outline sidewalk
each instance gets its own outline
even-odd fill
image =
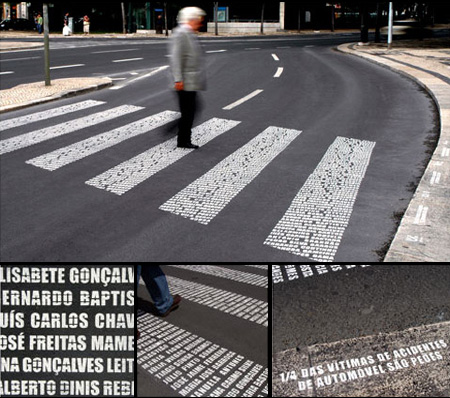
[[[448,38],[417,41],[404,41],[395,43],[392,49],[388,50],[386,44],[378,44],[372,43],[368,46],[361,46],[354,44],[343,44],[338,47],[339,51],[361,57],[402,74],[414,80],[429,93],[435,102],[440,115],[440,134],[437,145],[412,199],[401,221],[393,241],[385,257],[384,262],[445,262],[450,260],[450,75],[450,42]]]
[[[23,108],[37,104],[43,103],[107,87],[113,84],[111,78],[72,78],[51,80],[51,86],[46,87],[44,81],[33,83],[19,85],[9,89],[0,90],[0,113],[6,112]],[[20,42],[0,40],[0,52],[7,51],[23,50],[37,48],[43,48],[43,42]],[[33,32],[2,32],[2,37],[14,39],[33,37],[43,37]]]

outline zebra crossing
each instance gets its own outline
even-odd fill
[[[138,327],[141,336],[137,345],[138,383],[142,396],[157,396],[162,393],[158,389],[158,383],[175,391],[176,396],[252,396],[263,397],[268,396],[268,365],[267,346],[268,306],[267,293],[268,265],[253,266],[245,265],[221,266],[210,265],[206,266],[166,265],[162,267],[166,274],[172,295],[180,294],[183,299],[179,308],[166,318],[160,318],[142,309],[138,311]],[[143,300],[150,299],[141,280],[138,296]]]
[[[272,281],[274,284],[293,281],[303,278],[308,278],[345,270],[370,267],[371,265],[367,264],[363,265],[338,265],[340,264],[327,265],[323,264],[319,265],[301,264],[299,265],[272,265]]]
[[[348,224],[359,189],[369,165],[375,142],[339,137],[328,149],[317,167],[301,188],[284,215],[267,233],[267,238],[260,244],[269,246],[275,250],[285,251],[317,261],[333,261]],[[66,168],[91,156],[107,156],[106,150],[120,145],[133,138],[149,133],[177,120],[180,116],[179,112],[168,110],[148,115],[149,110],[141,106],[123,105],[95,112],[99,106],[107,107],[107,102],[87,100],[2,121],[0,130],[10,135],[18,127],[31,127],[45,120],[55,124],[0,140],[0,156],[44,143],[61,136],[72,137],[71,133],[90,128],[97,132],[92,136],[26,160],[25,164],[53,172]],[[160,210],[207,226],[258,177],[264,169],[269,168],[274,159],[283,156],[283,152],[301,138],[302,130],[270,126],[261,132],[254,131],[252,138],[199,177],[159,206]],[[139,185],[148,181],[156,174],[190,155],[194,150],[176,147],[176,136],[149,148],[85,180],[86,185],[121,197]],[[213,117],[193,128],[193,141],[202,146],[238,128],[242,121]],[[59,118],[68,115],[73,119],[57,123]],[[111,120],[119,126],[112,129],[106,128]],[[77,117],[79,111],[93,112],[85,116]],[[292,164],[293,169],[301,170],[302,164]],[[126,115],[128,123],[121,121]]]

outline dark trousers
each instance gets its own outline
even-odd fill
[[[193,124],[197,107],[197,96],[195,91],[177,91],[178,96],[181,115],[181,118],[179,122],[178,140],[178,144],[191,144],[191,131]]]

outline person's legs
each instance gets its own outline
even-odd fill
[[[178,143],[180,145],[191,144],[191,132],[196,111],[196,91],[178,91],[177,94],[178,94],[181,117],[179,122]]]
[[[137,273],[136,278],[136,282],[138,286],[140,278],[141,272],[141,265],[138,265],[136,268]]]
[[[165,275],[159,266],[142,266],[142,276],[149,292],[155,304],[157,310],[160,314],[164,314],[169,310],[173,303],[173,298],[170,293],[167,281]]]

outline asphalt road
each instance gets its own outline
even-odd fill
[[[9,113],[6,118],[12,119],[88,100],[105,102],[92,107],[16,126],[0,133],[7,152],[1,154],[1,259],[7,261],[274,261],[378,261],[392,236],[398,216],[407,206],[430,150],[427,144],[435,129],[435,110],[429,97],[408,79],[370,63],[335,52],[332,47],[342,42],[358,40],[358,35],[314,37],[203,39],[208,71],[208,90],[202,94],[202,110],[195,123],[202,148],[193,153],[172,152],[172,143],[162,144],[176,135],[175,113],[158,115],[164,125],[149,131],[132,122],[166,111],[178,111],[175,96],[169,91],[166,70],[147,77],[149,72],[168,64],[166,42],[154,40],[85,40],[55,41],[52,56],[52,66],[85,65],[52,70],[52,78],[79,76],[109,76],[117,79],[115,88]],[[2,54],[2,70],[9,69],[15,73],[2,77],[2,89],[21,82],[41,80],[42,59],[18,60],[43,54],[37,51]],[[46,138],[50,127],[57,125],[57,137],[23,147],[11,138],[44,129]],[[100,151],[93,140],[75,146],[79,141],[119,128],[119,137]],[[75,144],[63,155],[57,150]],[[160,170],[151,176],[143,176],[148,170]],[[251,94],[252,98],[236,103]],[[144,151],[150,151],[131,162]],[[106,115],[96,113],[113,110]],[[96,114],[88,120],[78,120]],[[185,210],[194,203],[193,210]]]
[[[274,363],[273,374],[274,396],[450,396],[450,289],[450,266],[446,265],[310,265],[299,266],[273,266],[273,327],[273,353]],[[334,369],[327,368],[329,364],[343,361],[339,370],[345,372],[365,368],[361,358],[370,358],[380,373],[359,375],[353,380],[348,380]],[[330,379],[328,384],[320,384],[334,374],[339,379]],[[390,353],[391,359],[382,360],[384,353]],[[352,365],[344,361],[355,359]],[[325,373],[319,374],[319,365]],[[305,368],[318,370],[317,374]],[[290,278],[285,271],[290,268]],[[313,383],[307,387],[309,378]],[[400,362],[399,366],[395,363],[396,359]]]
[[[268,396],[268,334],[267,329],[268,308],[267,301],[268,265],[229,265],[219,266],[201,265],[173,266],[165,265],[161,267],[167,275],[172,294],[180,294],[183,298],[179,307],[166,318],[160,318],[152,315],[151,299],[144,285],[139,285],[138,296],[138,328],[141,334],[137,350],[138,396],[231,396],[238,391],[238,396]]]

